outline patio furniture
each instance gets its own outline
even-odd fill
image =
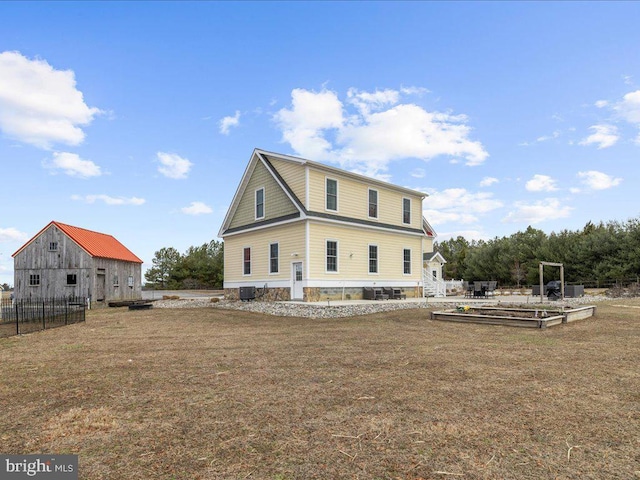
[[[402,289],[393,287],[383,287],[383,294],[387,294],[389,299],[406,299],[406,294],[402,292]]]
[[[382,288],[374,287],[363,287],[363,299],[368,300],[388,300],[390,295],[385,294]]]

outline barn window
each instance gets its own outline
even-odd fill
[[[131,288],[135,287],[134,286],[134,278],[133,276],[129,276],[128,279],[128,286]]]
[[[77,275],[75,274],[67,274],[67,285],[76,285],[77,283]]]
[[[52,251],[57,251],[58,247],[58,243],[56,242],[49,242],[49,250]]]
[[[38,274],[31,274],[29,277],[29,285],[32,286],[39,286],[40,284],[40,275]]]
[[[119,282],[118,275],[113,275],[113,286],[119,286]]]

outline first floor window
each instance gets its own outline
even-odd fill
[[[411,274],[411,250],[409,249],[404,249],[403,252],[403,270],[404,274]]]
[[[128,276],[128,286],[131,288],[135,287],[134,286],[134,277],[132,276]]]
[[[32,286],[39,286],[40,284],[40,275],[38,274],[31,274],[29,280],[29,285]]]
[[[279,243],[271,243],[270,246],[270,257],[269,261],[270,269],[270,273],[278,273],[279,269]]]
[[[369,273],[378,273],[378,247],[375,245],[369,245]]]
[[[114,275],[113,278],[113,285],[115,286],[119,286],[119,280],[117,275]]]
[[[326,272],[338,272],[338,245],[337,241],[326,241]]]
[[[67,274],[67,285],[76,285],[77,283],[77,275],[75,274]]]
[[[243,253],[243,274],[246,275],[250,275],[251,273],[251,248],[249,247],[245,247]]]

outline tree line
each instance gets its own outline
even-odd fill
[[[640,217],[623,222],[613,221],[595,224],[589,221],[580,231],[563,230],[558,233],[547,234],[530,226],[523,232],[518,232],[509,236],[490,240],[469,241],[461,237],[435,243],[435,250],[441,253],[447,261],[444,268],[445,277],[470,281],[483,280],[497,280],[500,285],[516,286],[537,284],[539,280],[539,263],[543,261],[563,264],[566,283],[581,284],[590,287],[607,287],[615,284],[637,282],[640,274]],[[555,267],[544,267],[544,282],[559,279],[559,270]]]
[[[148,286],[164,289],[217,289],[222,288],[224,275],[224,245],[222,241],[213,240],[200,246],[190,246],[185,253],[181,255],[174,247],[165,247],[155,252],[151,268],[146,271],[144,276]]]

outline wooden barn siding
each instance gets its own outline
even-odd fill
[[[94,259],[65,234],[53,225],[37,237],[19,253],[14,257],[14,281],[16,298],[45,298],[63,296],[79,296],[95,298],[97,268],[104,268],[107,278],[105,293],[108,299],[141,299],[141,264],[105,259]],[[126,288],[110,288],[110,276],[116,273],[119,275],[120,281]],[[29,282],[31,274],[40,274],[40,286],[30,286]],[[67,285],[67,274],[76,274],[77,285]],[[127,278],[130,274],[134,276],[134,287],[130,289],[127,285]],[[57,242],[58,246],[57,251],[49,251],[50,242]]]
[[[310,205],[309,209],[313,211],[326,212],[325,205],[325,179],[330,178],[338,180],[338,215],[366,220],[372,220],[369,216],[369,200],[368,193],[370,188],[378,191],[378,222],[396,225],[409,226],[413,228],[422,228],[422,198],[415,195],[407,195],[406,193],[372,183],[356,180],[347,176],[311,169],[309,175]],[[411,225],[402,224],[402,201],[405,197],[411,199]]]
[[[260,188],[264,187],[265,191],[265,215],[264,220],[267,220],[293,213],[298,211],[295,206],[289,199],[262,163],[258,162],[249,180],[246,188],[239,202],[238,207],[233,218],[230,223],[230,228],[248,225],[255,222],[255,191]]]
[[[94,263],[95,267],[94,274],[94,280],[97,281],[97,275],[98,269],[105,269],[105,301],[116,300],[132,300],[141,298],[141,265],[136,263],[102,258],[94,258]],[[92,299],[96,299],[97,285],[94,285],[92,292]],[[133,275],[133,287],[128,287],[128,277]],[[118,286],[114,286],[113,277],[117,275],[118,279]]]

